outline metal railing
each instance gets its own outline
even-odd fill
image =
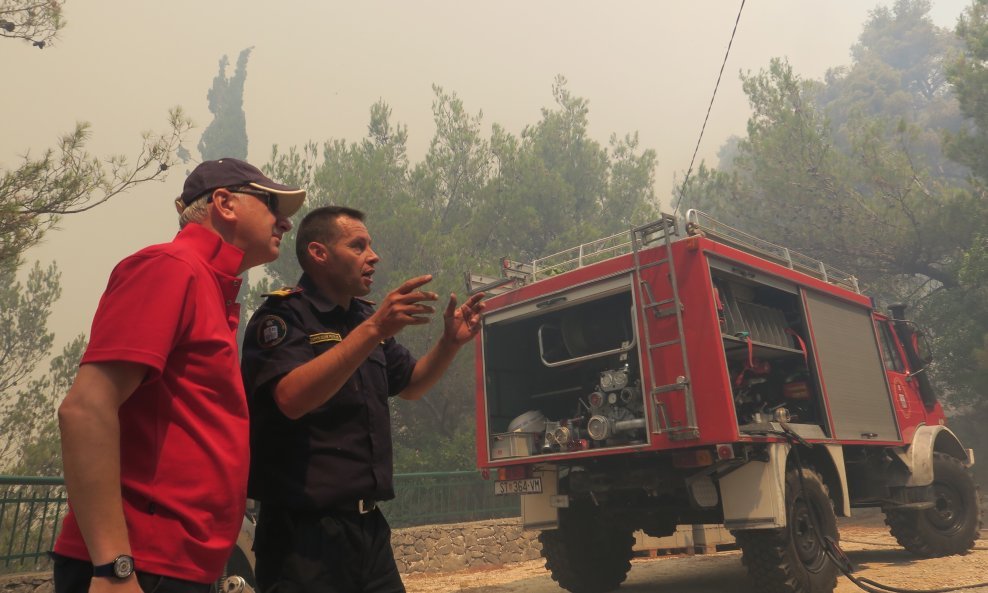
[[[660,218],[653,222],[643,226],[627,230],[599,239],[585,243],[527,262],[519,262],[505,258],[500,261],[501,277],[493,277],[468,272],[464,276],[468,294],[484,292],[490,295],[499,294],[539,280],[632,252],[635,232],[646,228],[651,231],[642,233],[638,241],[641,246],[647,246],[664,239],[669,235],[678,235],[676,218],[672,215],[662,214]]]
[[[19,572],[29,572],[46,569],[49,565],[48,551],[52,545],[66,507],[66,497],[63,478],[59,477],[40,477],[0,476],[0,574]]]
[[[765,240],[716,220],[702,211],[691,209],[686,214],[687,232],[691,234],[699,232],[714,240],[784,265],[789,268],[818,278],[826,282],[840,285],[857,293],[861,291],[856,277],[816,259]]]
[[[454,472],[441,472],[398,474],[394,476],[396,498],[381,505],[391,527],[404,527],[420,525],[461,522],[520,516],[520,502],[518,496],[495,496],[493,482],[484,480],[478,471],[458,471]]]
[[[501,278],[466,273],[465,278],[468,292],[485,292],[496,294],[542,279],[627,253],[632,252],[632,232],[621,232],[536,259],[529,263],[503,259],[501,263]],[[699,210],[691,209],[685,215],[685,229],[688,235],[702,234],[713,240],[785,266],[789,268],[860,293],[861,289],[855,276],[816,259],[760,238],[724,223]],[[642,235],[641,245],[646,246],[663,238],[663,233],[679,235],[678,219],[673,215],[663,213],[660,219],[638,228],[656,228],[656,233]]]
[[[492,481],[484,480],[478,471],[457,471],[401,474],[394,475],[396,498],[380,505],[392,527],[399,527],[480,520],[517,516],[521,513],[518,496],[494,496]],[[40,571],[50,569],[50,562],[47,553],[52,547],[66,509],[67,502],[63,477],[0,476],[0,574]]]
[[[545,277],[562,273],[623,254],[630,253],[631,249],[631,234],[626,230],[615,234],[570,248],[535,260],[530,265],[532,283]]]

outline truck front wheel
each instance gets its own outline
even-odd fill
[[[634,542],[631,529],[602,521],[595,512],[585,513],[570,512],[560,517],[559,529],[542,531],[539,537],[542,547],[542,554],[553,579],[563,588],[573,593],[602,593],[616,589],[624,581],[629,570]]]
[[[937,452],[933,458],[933,507],[922,511],[885,509],[886,523],[890,528],[890,532],[905,549],[918,556],[925,557],[938,557],[962,553],[973,547],[980,525],[980,516],[977,487],[970,473],[959,460],[951,456]]]
[[[827,555],[824,540],[829,537],[836,542],[839,537],[833,506],[826,486],[818,473],[810,469],[802,469],[802,480],[794,468],[786,473],[786,499],[787,525],[781,529],[736,531],[735,536],[742,553],[742,561],[760,590],[770,593],[824,593],[835,589],[838,569]]]

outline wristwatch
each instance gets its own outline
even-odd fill
[[[113,577],[119,579],[125,579],[132,575],[134,571],[134,558],[129,555],[123,554],[118,556],[110,563],[99,565],[93,565],[93,577]]]

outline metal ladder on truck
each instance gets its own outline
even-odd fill
[[[667,434],[671,440],[689,440],[699,438],[694,399],[692,394],[688,358],[684,334],[682,304],[680,300],[672,248],[673,236],[678,236],[679,232],[675,216],[663,213],[660,219],[631,229],[631,243],[633,258],[633,277],[636,287],[636,298],[642,307],[643,334],[649,373],[648,400],[654,422],[652,434]],[[672,383],[663,383],[656,375],[654,359],[658,351],[676,347],[681,355],[683,375],[678,375]],[[652,287],[643,275],[643,271],[667,265],[670,296],[658,300],[654,297]],[[662,395],[677,392],[682,394],[686,417],[686,425],[671,425]],[[657,320],[671,316],[676,316],[675,335],[665,335],[653,342],[651,327]],[[641,251],[650,245],[662,241],[665,257],[643,263]]]

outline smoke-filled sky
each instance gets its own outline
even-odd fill
[[[167,109],[180,104],[198,125],[185,142],[195,155],[199,135],[212,118],[205,98],[223,54],[235,63],[240,50],[252,46],[245,93],[250,160],[259,166],[267,162],[272,145],[289,146],[335,138],[357,141],[365,135],[370,105],[381,98],[392,107],[392,120],[408,125],[410,159],[422,158],[434,131],[431,112],[433,83],[458,94],[471,114],[482,111],[485,124],[498,123],[514,134],[539,120],[541,108],[552,105],[551,85],[557,73],[567,77],[571,93],[590,100],[590,133],[605,146],[611,134],[639,133],[641,146],[657,151],[656,194],[667,209],[675,178],[681,181],[690,161],[741,2],[724,0],[511,0],[493,3],[464,0],[403,0],[351,2],[336,0],[171,0],[164,2],[109,0],[67,0],[66,26],[55,45],[41,50],[15,40],[0,40],[0,71],[5,119],[0,137],[0,167],[13,168],[25,152],[40,153],[81,120],[92,123],[91,151],[101,155],[135,153],[143,130],[165,130]],[[845,64],[871,9],[892,4],[891,0],[747,0],[698,156],[714,163],[718,149],[730,135],[743,134],[749,109],[737,73],[765,68],[772,57],[786,57],[804,78],[821,78],[827,69]],[[185,172],[176,169],[163,184],[146,184],[88,213],[68,216],[27,259],[59,263],[64,291],[50,321],[58,347],[79,333],[86,333],[108,275],[116,261],[147,244],[169,241],[178,228],[172,201],[180,192]],[[969,0],[933,0],[932,17],[938,25],[952,29]]]

